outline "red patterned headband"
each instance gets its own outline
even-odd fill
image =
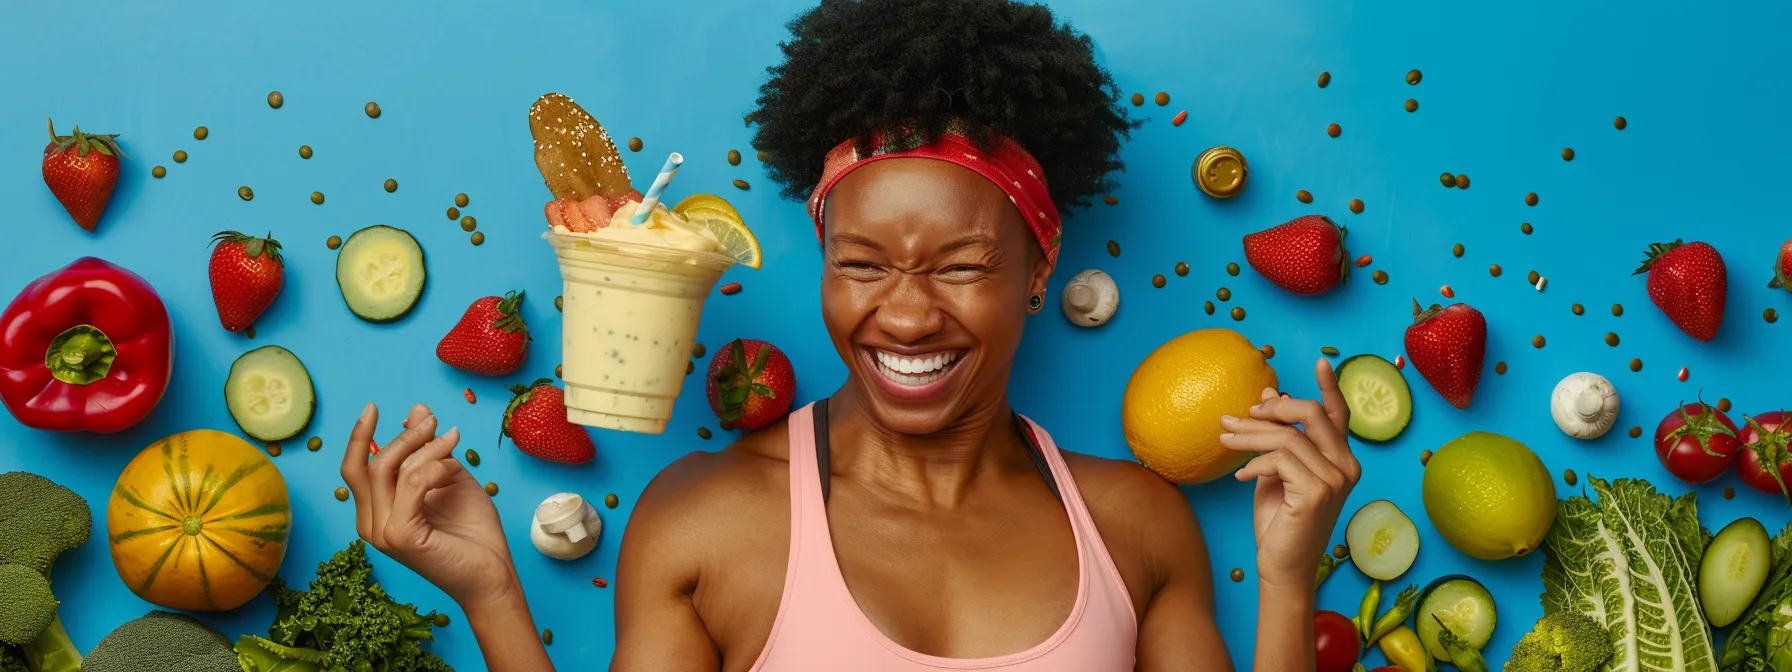
[[[1000,187],[1017,207],[1040,244],[1049,263],[1055,265],[1059,249],[1062,225],[1060,215],[1050,197],[1043,171],[1035,159],[1015,142],[1005,137],[1000,138],[993,150],[986,152],[962,134],[948,131],[931,143],[903,151],[889,147],[880,139],[869,155],[860,155],[853,140],[848,140],[835,147],[825,156],[822,178],[808,201],[808,207],[820,238],[823,230],[823,205],[827,193],[853,169],[878,160],[894,158],[928,158],[946,161],[971,169]]]

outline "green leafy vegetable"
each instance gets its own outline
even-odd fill
[[[1698,524],[1695,495],[1689,494],[1677,499],[1658,493],[1647,481],[1622,479],[1610,483],[1590,476],[1587,480],[1598,498],[1597,503],[1583,496],[1559,501],[1555,523],[1546,537],[1542,605],[1546,614],[1570,612],[1583,614],[1602,626],[1615,650],[1605,669],[1614,672],[1708,672],[1717,669],[1714,638],[1696,596],[1696,569],[1711,535]]]
[[[396,603],[371,577],[372,567],[366,556],[364,542],[357,540],[318,567],[317,576],[307,591],[293,591],[277,578],[268,589],[278,610],[267,639],[249,636],[239,639],[235,652],[245,672],[337,672],[453,672],[447,664],[421,648],[422,641],[433,639],[434,613],[420,614],[414,605]]]

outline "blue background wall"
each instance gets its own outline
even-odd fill
[[[168,301],[179,337],[175,383],[150,421],[120,436],[48,435],[0,418],[0,470],[31,469],[73,486],[102,511],[114,476],[139,449],[167,433],[202,427],[235,431],[219,393],[231,360],[259,344],[284,344],[308,363],[320,393],[318,454],[291,444],[277,462],[291,486],[299,523],[281,575],[298,582],[353,537],[350,506],[332,499],[339,452],[360,405],[374,400],[394,419],[408,403],[427,402],[486,456],[477,474],[504,487],[497,497],[539,624],[558,632],[551,653],[564,670],[604,665],[613,647],[611,594],[589,580],[613,575],[619,533],[635,497],[658,469],[686,451],[721,449],[727,435],[703,442],[695,428],[715,425],[698,385],[688,385],[668,434],[657,438],[596,431],[600,461],[569,470],[494,448],[507,384],[550,374],[558,358],[557,271],[539,234],[547,193],[532,163],[524,111],[544,91],[572,94],[620,139],[643,137],[647,149],[625,157],[643,185],[670,150],[690,157],[672,191],[721,193],[737,204],[766,247],[766,269],[729,271],[747,290],[711,301],[699,339],[713,347],[735,336],[769,339],[792,353],[804,403],[833,389],[845,372],[825,340],[814,297],[819,258],[800,204],[780,200],[755,161],[741,120],[801,0],[622,2],[330,2],[274,3],[5,3],[0,22],[0,198],[7,210],[0,290],[10,293],[81,255],[99,255],[144,275]],[[1350,506],[1387,497],[1418,518],[1425,544],[1411,581],[1462,571],[1486,581],[1501,603],[1501,626],[1487,654],[1496,665],[1539,613],[1539,556],[1488,564],[1455,553],[1422,518],[1419,453],[1473,429],[1497,430],[1529,443],[1553,470],[1646,478],[1675,495],[1685,490],[1625,428],[1653,425],[1678,399],[1730,397],[1739,416],[1785,406],[1787,323],[1765,324],[1764,307],[1792,314],[1792,296],[1765,288],[1771,251],[1792,232],[1774,212],[1788,189],[1787,137],[1771,118],[1786,102],[1774,41],[1790,10],[1772,3],[1551,2],[1065,0],[1051,5],[1094,40],[1125,93],[1172,94],[1127,146],[1118,204],[1078,214],[1068,225],[1059,283],[1088,266],[1112,272],[1124,289],[1120,317],[1102,329],[1078,330],[1053,309],[1033,319],[1013,389],[1016,406],[1048,424],[1066,447],[1109,457],[1128,455],[1118,427],[1119,394],[1134,365],[1157,344],[1190,329],[1223,325],[1278,349],[1274,363],[1291,392],[1312,395],[1311,359],[1322,345],[1395,356],[1414,296],[1431,303],[1444,283],[1490,318],[1489,364],[1509,362],[1507,375],[1486,374],[1472,410],[1453,410],[1409,370],[1418,406],[1411,430],[1388,446],[1356,446],[1368,468]],[[340,302],[324,240],[377,222],[409,228],[429,253],[430,285],[419,310],[383,327],[356,321]],[[1342,292],[1300,300],[1224,265],[1242,259],[1239,236],[1314,211],[1348,224],[1352,252],[1376,258]],[[1711,241],[1731,263],[1731,313],[1715,343],[1692,342],[1651,307],[1634,268],[1648,242],[1685,237]],[[288,286],[251,341],[219,328],[204,275],[208,236],[222,229],[272,233],[286,244]],[[40,183],[44,117],[68,129],[118,133],[132,160],[97,235],[79,231]],[[526,317],[539,334],[526,371],[505,382],[466,376],[435,361],[432,346],[476,296],[527,289]],[[1212,543],[1222,627],[1240,667],[1249,667],[1255,590],[1224,578],[1231,567],[1255,568],[1246,510],[1249,486],[1225,482],[1186,489]],[[147,608],[118,582],[98,537],[60,563],[56,585],[73,639],[84,648]],[[620,495],[597,553],[574,563],[551,562],[528,549],[526,522],[539,499],[560,490]],[[1547,393],[1564,374],[1599,371],[1619,384],[1625,408],[1617,430],[1595,443],[1572,442],[1547,416]],[[382,556],[378,576],[399,598],[456,615],[435,649],[463,669],[480,668],[471,634],[444,596]],[[1221,203],[1198,194],[1187,178],[1195,154],[1217,143],[1240,148],[1253,168],[1244,195]],[[1777,530],[1788,518],[1782,502],[1745,490],[1724,501],[1733,476],[1697,489],[1708,528],[1751,514]],[[207,620],[231,635],[265,630],[272,607],[264,600]],[[1321,606],[1350,613],[1366,584],[1351,570],[1323,587]],[[463,191],[488,240],[479,248],[442,211]],[[1442,189],[1438,173],[1469,173],[1471,190]],[[1223,285],[1234,297],[1210,318],[1200,308]],[[1533,268],[1551,279],[1543,294],[1521,280]],[[723,161],[731,147],[748,156],[739,168]],[[1224,316],[1230,304],[1250,311],[1239,324]],[[1386,287],[1367,281],[1374,268],[1391,273]],[[385,112],[373,121],[360,110],[371,99]],[[264,103],[272,89],[286,96],[278,111]]]

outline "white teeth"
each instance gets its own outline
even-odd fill
[[[961,352],[940,353],[923,357],[907,357],[880,350],[873,350],[880,372],[887,377],[905,385],[922,385],[943,377],[951,365],[961,357]]]

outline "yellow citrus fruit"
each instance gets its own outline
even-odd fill
[[[1553,477],[1535,453],[1519,441],[1497,434],[1477,430],[1456,438],[1438,449],[1426,464],[1421,491],[1428,517],[1442,536],[1464,554],[1483,560],[1496,560],[1525,555],[1537,548],[1554,522],[1556,511],[1556,495]]]
[[[741,265],[757,270],[761,267],[763,254],[759,242],[730,203],[721,197],[711,194],[695,194],[685,199],[672,209],[674,213],[680,214],[690,221],[708,227],[722,244],[722,253],[732,257]]]
[[[1168,480],[1179,483],[1204,483],[1236,470],[1252,457],[1252,453],[1229,450],[1219,444],[1221,416],[1247,417],[1249,408],[1259,402],[1263,389],[1277,387],[1277,377],[1261,352],[1243,336],[1229,329],[1207,329],[1190,332],[1161,345],[1141,362],[1128,381],[1122,404],[1122,423],[1125,437],[1137,460]]]

